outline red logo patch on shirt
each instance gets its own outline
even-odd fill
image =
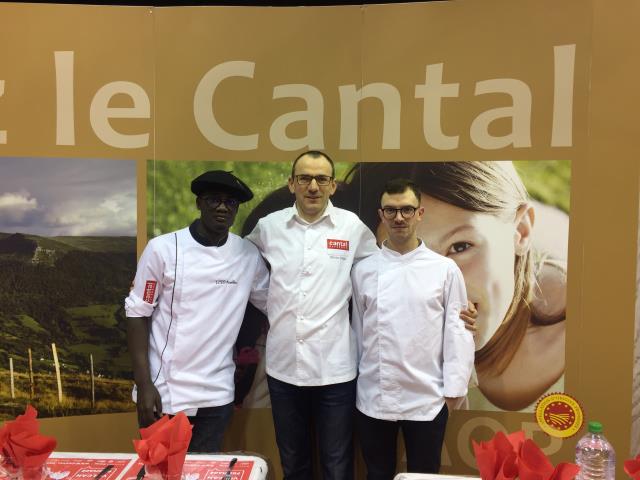
[[[330,249],[339,250],[343,250],[348,251],[349,249],[349,241],[347,240],[329,239],[327,239],[327,248]]]
[[[145,286],[143,298],[144,302],[151,304],[153,303],[153,301],[156,289],[157,281],[152,280],[148,280]]]

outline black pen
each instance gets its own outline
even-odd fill
[[[114,465],[110,464],[109,464],[99,472],[94,478],[94,480],[98,480],[103,476],[109,472],[113,467],[114,469]]]
[[[231,477],[231,472],[233,468],[237,461],[237,457],[233,457],[229,463],[227,472],[226,473],[222,480],[232,480]]]
[[[145,467],[146,466],[142,465],[136,476],[136,480],[142,480],[146,474]]]

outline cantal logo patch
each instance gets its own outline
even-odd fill
[[[339,250],[349,251],[349,241],[347,240],[329,239],[327,239],[327,247],[328,249]]]
[[[145,285],[144,293],[143,298],[144,302],[151,304],[153,303],[154,296],[156,291],[157,281],[152,280],[148,280]]]

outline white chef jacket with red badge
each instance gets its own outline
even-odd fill
[[[334,207],[330,201],[321,218],[312,223],[307,222],[299,216],[295,206],[275,212],[261,219],[247,238],[255,244],[271,267],[267,309],[270,326],[266,344],[266,373],[278,380],[299,386],[320,386],[350,381],[356,377],[356,341],[349,322],[348,303],[351,296],[351,270],[353,263],[379,251],[373,234],[353,212]]]
[[[204,246],[196,241],[187,227],[176,232],[162,235],[150,240],[139,261],[133,288],[125,301],[126,317],[151,317],[149,348],[150,373],[162,400],[163,413],[173,414],[183,411],[188,415],[196,415],[197,408],[226,405],[234,400],[234,371],[233,350],[248,301],[265,311],[269,273],[255,245],[229,232],[226,244],[219,246]]]

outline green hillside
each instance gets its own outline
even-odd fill
[[[65,372],[86,372],[89,368],[89,354],[93,355],[96,372],[108,378],[130,378],[130,369],[126,347],[126,322],[123,303],[135,274],[136,262],[136,239],[132,237],[47,237],[24,235],[25,240],[14,234],[0,233],[0,242],[4,241],[5,250],[13,244],[18,251],[29,241],[35,241],[40,249],[34,256],[40,255],[38,262],[23,253],[14,254],[10,251],[0,256],[0,323],[4,326],[0,332],[0,365],[8,365],[8,357],[12,358],[16,369],[26,370],[28,363],[28,348],[32,350],[36,372],[51,371],[51,343],[55,343]],[[10,236],[18,240],[7,243]]]
[[[63,236],[52,237],[56,241],[62,244],[70,246],[78,249],[99,252],[126,252],[135,251],[136,247],[136,238],[127,236],[117,237],[91,237],[85,236],[81,237]]]

